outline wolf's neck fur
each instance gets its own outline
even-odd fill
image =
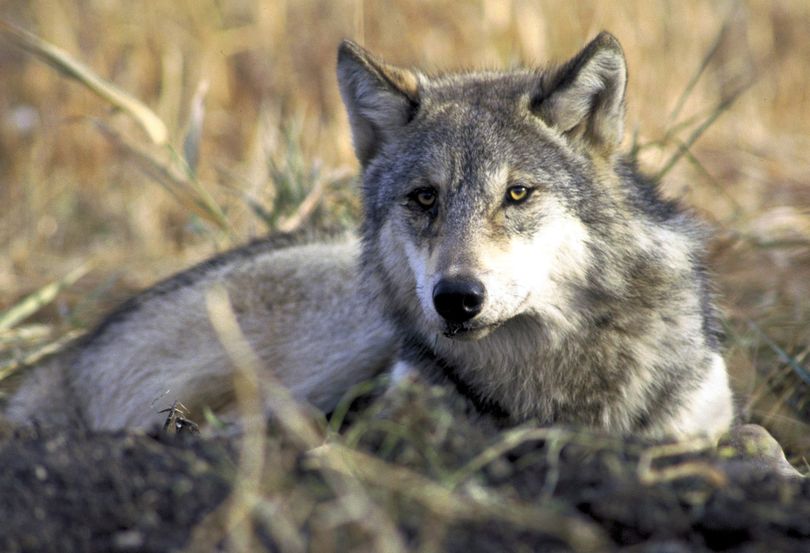
[[[608,430],[666,435],[670,419],[678,414],[673,411],[682,403],[678,398],[696,390],[717,355],[701,341],[703,320],[699,290],[681,288],[649,277],[671,270],[667,258],[644,255],[644,244],[655,242],[649,235],[638,240],[636,278],[618,274],[618,268],[604,266],[587,282],[573,283],[560,298],[560,305],[544,312],[519,315],[478,341],[458,341],[439,334],[412,337],[413,328],[421,328],[419,322],[408,321],[407,309],[386,311],[399,313],[400,319],[393,322],[407,338],[403,346],[404,356],[431,379],[449,381],[479,409],[499,420],[518,422],[534,419],[546,424],[557,421],[578,422]],[[618,266],[629,266],[626,259]],[[621,287],[614,281],[621,278]]]

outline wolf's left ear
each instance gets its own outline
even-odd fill
[[[560,130],[575,142],[583,141],[608,155],[619,146],[623,138],[624,98],[627,76],[626,64],[623,51],[617,39],[607,32],[602,32],[572,59],[560,67],[543,76],[538,94],[532,100],[531,107],[546,123]]]
[[[379,151],[380,147],[413,118],[419,106],[419,76],[411,71],[386,64],[353,42],[344,39],[338,50],[337,74],[341,94],[349,116],[356,154],[362,165],[366,166]]]

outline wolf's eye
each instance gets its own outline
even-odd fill
[[[416,202],[422,209],[429,209],[433,207],[436,201],[436,191],[431,188],[421,188],[412,192],[410,196],[412,200]]]
[[[516,185],[508,188],[507,190],[506,199],[508,203],[517,204],[524,202],[529,196],[531,191],[528,187],[520,185]]]

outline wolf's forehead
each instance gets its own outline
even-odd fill
[[[470,155],[480,156],[490,152],[505,155],[523,142],[540,140],[551,137],[540,118],[531,116],[530,100],[539,90],[539,73],[526,70],[512,73],[477,73],[450,75],[425,79],[421,93],[422,119],[435,137],[441,136],[446,144],[458,150],[467,150]]]
[[[493,107],[472,102],[468,96],[461,100],[431,105],[416,124],[410,138],[409,150],[417,154],[413,168],[422,172],[428,172],[432,181],[443,182],[459,179],[469,181],[481,176],[482,172],[490,173],[500,171],[503,165],[512,165],[526,168],[545,165],[558,159],[558,147],[553,132],[538,120],[519,108],[505,105],[503,99]]]
[[[428,78],[424,84],[423,94],[430,101],[436,103],[453,103],[461,105],[475,106],[502,109],[508,106],[517,104],[526,97],[536,92],[539,80],[539,73],[527,70],[518,70],[510,73],[488,72],[475,72],[459,74],[451,74]]]

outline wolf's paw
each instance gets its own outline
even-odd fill
[[[787,460],[781,446],[771,434],[762,426],[754,424],[747,424],[733,428],[720,438],[718,445],[718,451],[721,456],[733,459],[743,460],[753,464],[758,468],[764,471],[777,473],[783,476],[793,478],[799,478],[803,477]]]

